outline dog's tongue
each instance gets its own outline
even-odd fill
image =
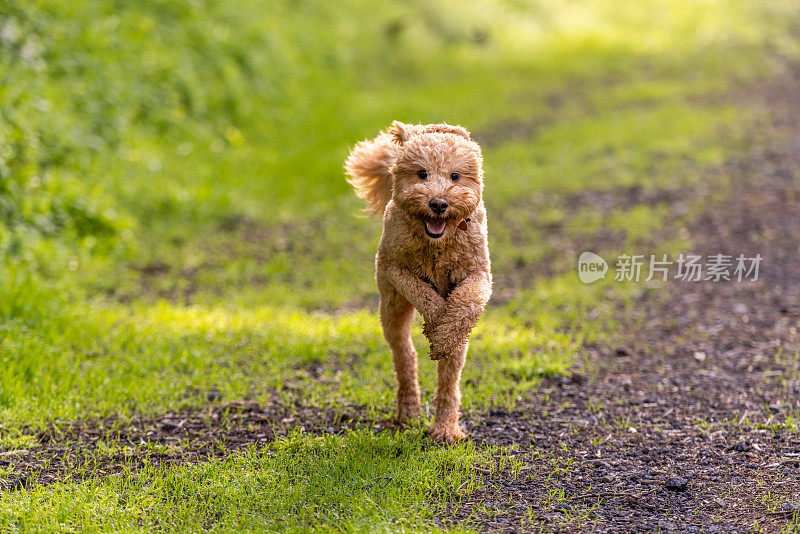
[[[442,220],[426,220],[427,229],[430,234],[437,235],[442,233],[445,229],[446,221]]]

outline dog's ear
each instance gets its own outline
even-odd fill
[[[391,136],[393,140],[396,144],[401,146],[409,139],[410,135],[410,130],[409,126],[399,121],[395,120],[387,130],[387,133]]]
[[[469,141],[471,140],[469,131],[459,125],[451,125],[443,123],[441,124],[434,124],[426,126],[423,133],[446,133],[458,135]]]

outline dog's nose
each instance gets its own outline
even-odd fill
[[[447,209],[449,205],[445,199],[441,198],[434,198],[429,201],[429,208],[435,213],[440,215],[444,213]]]

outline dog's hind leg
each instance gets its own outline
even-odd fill
[[[436,410],[434,423],[429,433],[432,439],[445,442],[454,442],[466,438],[459,425],[459,420],[461,399],[460,384],[461,372],[465,363],[469,343],[464,343],[456,355],[438,361],[438,369],[437,386],[435,396],[435,406]]]
[[[417,363],[418,365],[418,356],[411,338],[411,331],[414,314],[414,307],[389,284],[379,284],[380,292],[380,319],[385,338],[390,345],[398,384],[397,399],[397,419],[402,422],[410,418],[418,418],[421,413]]]

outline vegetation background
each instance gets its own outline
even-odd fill
[[[37,431],[76,421],[143,417],[248,399],[336,412],[356,406],[374,419],[388,418],[394,401],[391,361],[378,324],[372,262],[380,221],[359,216],[360,205],[343,178],[342,163],[354,142],[374,135],[393,120],[460,123],[470,129],[486,150],[486,194],[496,286],[493,304],[477,329],[463,380],[466,411],[515,406],[545,376],[564,373],[580,355],[580,346],[617,332],[609,308],[629,303],[644,288],[605,281],[586,287],[573,272],[580,244],[602,255],[608,232],[625,246],[674,251],[688,244],[684,228],[694,212],[674,215],[661,203],[574,209],[575,195],[631,188],[674,191],[701,183],[725,188],[707,174],[740,144],[753,114],[723,96],[774,69],[776,57],[797,57],[798,6],[792,1],[681,0],[427,2],[280,0],[142,0],[134,3],[105,0],[11,1],[0,4],[0,451],[12,452],[36,446]],[[177,531],[429,529],[442,505],[481,486],[483,477],[472,468],[504,452],[469,443],[445,450],[425,444],[422,425],[404,432],[374,434],[367,429],[322,438],[299,430],[265,447],[248,449],[209,462],[96,474],[0,493],[0,530]],[[94,455],[146,456],[160,445],[109,443]],[[435,366],[421,355],[423,404],[431,402]],[[15,470],[0,468],[0,481],[15,480]]]

